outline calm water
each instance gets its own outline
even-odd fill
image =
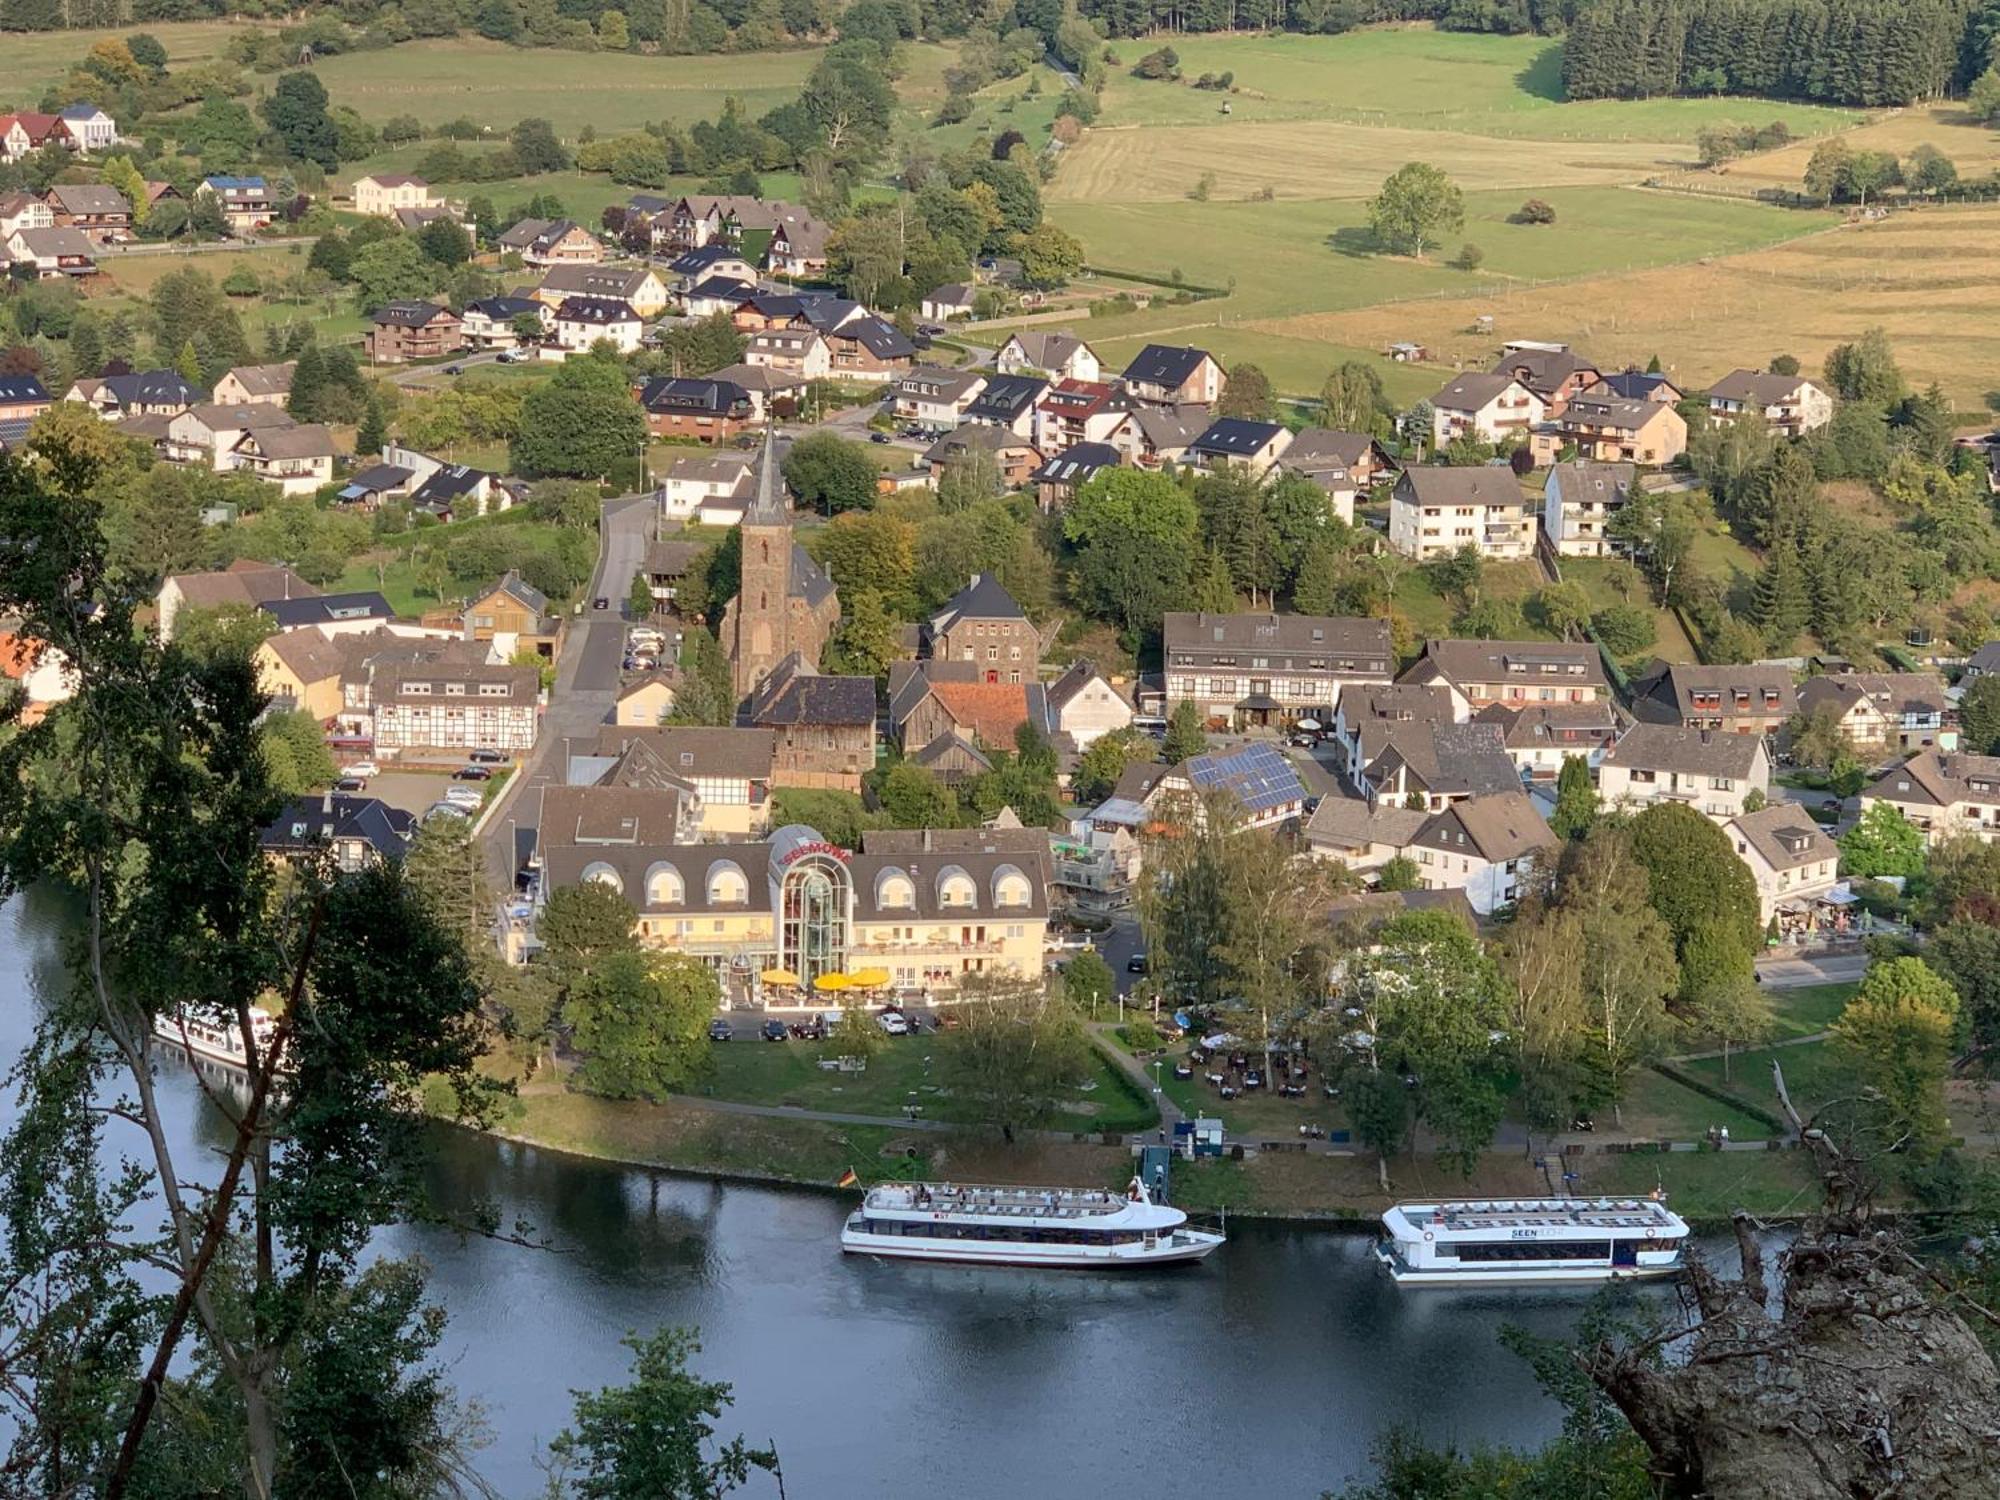
[[[1558,1413],[1494,1336],[1506,1320],[1560,1334],[1584,1305],[1576,1294],[1399,1293],[1373,1268],[1366,1237],[1239,1223],[1228,1246],[1200,1268],[1132,1277],[874,1264],[842,1257],[835,1239],[844,1204],[826,1195],[728,1187],[599,1165],[440,1130],[433,1186],[446,1205],[485,1199],[532,1223],[552,1248],[540,1252],[427,1229],[383,1235],[384,1252],[422,1254],[450,1323],[444,1350],[460,1392],[484,1404],[495,1435],[480,1467],[507,1495],[527,1498],[539,1487],[535,1455],[568,1413],[568,1390],[622,1379],[625,1332],[681,1323],[702,1330],[702,1373],[734,1382],[737,1401],[723,1428],[779,1445],[790,1497],[1124,1497],[1208,1491],[1304,1500],[1362,1470],[1375,1434],[1398,1420],[1458,1440],[1533,1444],[1556,1430]],[[34,895],[0,909],[0,1055],[14,1056],[33,1019],[35,984],[57,982],[62,906]],[[186,1155],[222,1139],[185,1074],[171,1073],[172,1127]]]

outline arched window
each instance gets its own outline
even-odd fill
[[[938,902],[941,907],[977,908],[977,888],[973,880],[961,867],[950,865],[941,870],[937,878]]]
[[[616,869],[608,863],[597,861],[585,866],[581,878],[585,881],[593,881],[607,886],[615,891],[623,892],[622,878]]]
[[[748,881],[743,871],[734,861],[718,860],[710,866],[707,878],[708,902],[713,905],[741,905],[748,902]]]
[[[875,903],[878,909],[913,909],[915,905],[915,891],[914,882],[902,868],[891,867],[883,870],[878,874],[875,884]]]
[[[685,896],[683,879],[676,867],[664,860],[649,866],[645,879],[646,905],[655,907],[681,904]]]
[[[1016,908],[1032,905],[1033,887],[1027,876],[1017,867],[1010,863],[997,868],[992,877],[992,896],[995,907]]]

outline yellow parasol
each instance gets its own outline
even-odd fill
[[[853,982],[848,975],[836,971],[820,975],[814,982],[816,988],[823,992],[833,992],[850,988]]]
[[[762,972],[760,976],[763,983],[774,986],[797,987],[801,981],[795,972],[783,969],[771,969]]]
[[[888,970],[880,967],[868,967],[851,974],[851,981],[854,986],[864,988],[874,988],[888,984],[892,976]]]

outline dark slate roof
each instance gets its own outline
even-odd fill
[[[1108,444],[1089,442],[1075,445],[1047,461],[1030,476],[1032,481],[1062,484],[1076,484],[1086,481],[1103,469],[1120,466],[1124,458],[1120,451]]]
[[[394,618],[394,611],[382,594],[373,590],[299,598],[265,600],[258,607],[262,612],[272,617],[283,630],[327,622],[367,619],[389,620]]]
[[[711,267],[725,260],[744,261],[741,251],[727,245],[716,243],[702,246],[685,252],[670,263],[668,269],[683,276],[694,276],[707,271]]]
[[[1049,383],[1040,377],[1014,374],[995,374],[989,378],[985,386],[966,408],[966,420],[1009,423],[1034,404]]]
[[[799,544],[793,544],[790,572],[790,593],[815,608],[835,593],[835,586],[818,562]]]
[[[49,401],[48,393],[39,378],[32,374],[0,374],[0,402]]]
[[[689,298],[698,299],[746,300],[759,290],[752,284],[732,277],[710,276],[689,289],[686,294]]]
[[[208,392],[190,383],[173,369],[155,369],[135,373],[106,377],[103,383],[120,406],[177,404],[192,405],[206,400]]]
[[[841,337],[853,337],[879,359],[912,358],[916,352],[915,345],[891,324],[879,318],[868,318],[839,327],[836,331]]]
[[[1639,400],[1654,400],[1662,386],[1677,393],[1680,388],[1664,373],[1629,370],[1602,375],[1598,384],[1609,388],[1610,393],[1624,399]]]
[[[491,320],[497,322],[507,322],[523,314],[539,314],[543,305],[531,298],[508,295],[503,295],[478,300],[467,304],[466,312],[477,311]]]
[[[810,325],[824,332],[830,332],[838,328],[846,321],[862,311],[860,304],[849,299],[833,296],[809,299],[801,314]]]
[[[628,301],[613,298],[578,295],[565,298],[557,310],[558,320],[603,325],[638,321],[638,315]]]
[[[371,466],[353,475],[343,490],[343,494],[379,493],[400,487],[412,477],[412,471],[397,465],[380,463]]]
[[[807,669],[796,652],[774,669],[747,705],[747,718],[755,726],[873,724],[877,716],[873,678],[820,675]]]
[[[547,614],[548,602],[546,595],[523,580],[517,572],[510,571],[495,585],[495,590],[505,592],[540,616]]]
[[[1213,422],[1191,445],[1191,451],[1224,458],[1253,456],[1283,430],[1279,424],[1233,418],[1221,418]]]
[[[373,797],[331,794],[316,798],[301,798],[289,804],[281,815],[260,834],[260,846],[274,852],[303,851],[336,839],[361,838],[382,858],[398,859],[405,853],[415,825],[413,815]]]
[[[648,379],[640,390],[640,403],[649,412],[690,411],[725,414],[738,406],[748,406],[750,399],[748,391],[735,383],[705,378],[656,376]]]
[[[1205,350],[1191,347],[1150,344],[1145,346],[1124,370],[1122,378],[1128,382],[1177,387],[1195,373],[1204,358],[1210,357]]]
[[[438,304],[422,301],[394,301],[377,308],[371,316],[371,321],[379,325],[396,325],[414,328],[424,327],[441,314],[447,317],[453,316],[448,309]]]
[[[444,465],[427,477],[412,493],[412,499],[421,502],[449,501],[475,492],[482,480],[498,480],[489,472],[461,465]]]
[[[943,627],[962,619],[992,619],[1025,620],[1025,613],[1011,595],[990,572],[981,572],[946,602],[933,617],[934,627]]]

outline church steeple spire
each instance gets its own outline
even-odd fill
[[[775,427],[767,420],[758,468],[756,493],[752,504],[745,516],[745,524],[761,526],[784,526],[789,524],[789,508],[784,498],[782,477],[775,449]]]

